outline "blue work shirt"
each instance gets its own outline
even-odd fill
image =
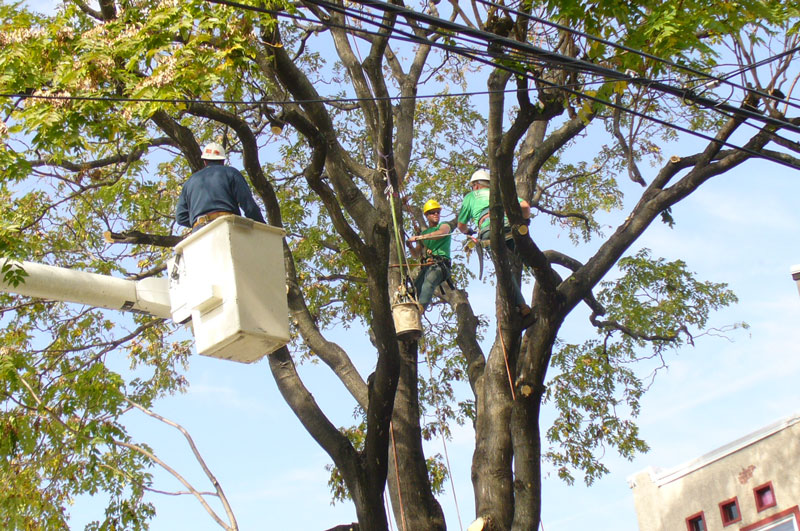
[[[246,217],[258,222],[265,223],[262,213],[255,202],[248,186],[242,174],[234,168],[219,164],[211,164],[190,176],[184,185],[179,198],[176,211],[176,220],[179,225],[191,227],[199,216],[213,212],[222,211],[238,214],[243,211]]]

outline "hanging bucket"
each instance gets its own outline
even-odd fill
[[[404,303],[395,303],[392,307],[393,318],[397,336],[399,340],[408,341],[412,341],[420,338],[422,334],[422,326],[419,305],[413,302],[406,302]]]

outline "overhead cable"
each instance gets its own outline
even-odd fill
[[[732,72],[724,74],[721,79],[726,80],[742,73],[746,71],[754,69],[769,63],[800,51],[800,45],[798,45],[779,53],[756,62],[751,65],[747,65]],[[770,95],[770,97],[779,101],[785,101],[777,97]],[[800,107],[800,105],[792,104],[793,107]]]
[[[649,59],[698,76],[702,79],[710,80],[705,85],[715,82],[728,85],[743,90],[752,92],[762,97],[783,103],[785,100],[769,93],[728,81],[728,79],[748,70],[754,69],[784,57],[800,51],[800,46],[796,46],[790,49],[741,68],[736,71],[719,76],[698,70],[692,67],[685,65],[621,44],[536,16],[489,0],[477,0],[477,2],[506,11],[544,25],[606,45]],[[790,106],[800,108],[800,105],[789,103]]]
[[[239,100],[176,98],[153,98],[102,96],[84,96],[65,94],[50,94],[0,93],[0,98],[39,99],[44,100],[82,101],[93,101],[131,103],[161,103],[184,104],[194,103],[203,104],[232,105],[261,105],[276,106],[312,103],[330,104],[335,103],[357,103],[363,101],[422,99],[431,99],[457,97],[469,97],[479,95],[484,95],[501,92],[515,93],[517,89],[508,89],[503,91],[494,91],[490,90],[466,92],[407,96],[402,95],[381,97],[377,96],[365,98],[353,97],[308,99],[304,100]]]
[[[653,122],[739,151],[795,169],[799,169],[796,165],[779,158],[728,142],[717,139],[713,137],[687,128],[631,109],[545,80],[540,77],[534,78],[529,72],[516,70],[506,66],[476,55],[475,50],[471,50],[466,53],[450,45],[435,41],[431,41],[412,35],[412,42],[435,47],[463,55],[477,61],[552,87],[562,89],[572,94]],[[451,30],[453,26],[466,29],[473,33],[478,32],[519,45],[522,43],[456,24],[448,21],[409,11],[399,7],[370,0],[352,0],[359,4],[388,6],[392,10],[401,9],[404,13],[408,12],[421,17],[430,18],[443,22],[446,29]],[[266,12],[280,16],[280,13],[227,0],[205,0],[210,3],[221,4],[248,10]],[[737,115],[746,109],[741,109],[725,104],[730,110],[722,111],[720,103],[706,98],[702,98],[713,104],[711,108],[728,116],[727,112]],[[343,8],[324,0],[305,0],[310,3],[343,13]],[[392,28],[364,17],[361,20],[374,25],[382,25],[387,28]],[[584,63],[593,67],[597,65],[562,56],[574,63]],[[624,80],[633,80],[625,74],[608,69],[617,76],[624,76]],[[787,123],[789,129],[796,130],[800,128],[791,123]],[[548,51],[544,50],[547,55],[558,55]],[[759,118],[766,118],[757,113],[752,113]],[[330,21],[319,21],[327,25]],[[353,14],[352,9],[346,13]],[[496,58],[498,55],[489,55]]]
[[[711,142],[715,142],[728,147],[796,169],[797,166],[780,159],[725,141],[721,141],[711,136],[678,125],[631,109],[587,94],[564,87],[558,84],[547,81],[539,77],[534,79],[529,73],[517,71],[507,66],[493,62],[470,53],[467,57],[494,67],[506,70],[517,75],[521,75],[552,87],[562,89],[572,94],[630,114],[703,139]],[[714,109],[729,117],[740,115],[739,111],[747,110],[708,100],[715,104]],[[325,0],[306,0],[312,3],[337,10],[341,10],[340,6],[333,5]],[[419,38],[419,44],[427,44],[445,49],[450,49],[449,45],[441,43],[432,43]],[[788,123],[790,129],[800,129],[793,124]],[[226,0],[207,0],[212,2]],[[758,118],[762,116],[755,113]]]
[[[370,18],[371,14],[337,5],[325,0],[309,1],[309,2],[361,21],[392,32],[392,37],[395,38],[398,33],[406,37],[399,40],[437,47],[464,56],[491,66],[505,70],[518,75],[524,75],[529,78],[532,77],[528,74],[495,62],[485,60],[481,56],[496,58],[500,56],[497,52],[491,53],[459,47],[449,44],[428,41],[417,36],[387,25],[382,22],[377,22]],[[695,104],[700,97],[707,102],[705,106],[730,118],[743,113],[751,114],[752,118],[760,118],[764,116],[757,112],[729,105],[725,102],[721,102],[690,93],[694,96]],[[513,55],[505,54],[502,58],[511,58],[526,64],[536,64],[525,55],[518,52]],[[248,9],[260,9],[227,0],[207,0],[212,3],[216,3]],[[597,72],[581,70],[580,68],[573,68],[569,70],[597,76]],[[328,21],[320,21],[324,24],[338,27],[342,26]],[[652,86],[660,82],[653,80],[647,80],[648,86]],[[685,88],[669,87],[673,90],[689,91]],[[790,129],[794,128],[794,124],[783,125],[781,126]],[[618,75],[628,75],[608,69]],[[660,123],[668,124],[668,122],[661,121]],[[752,126],[745,121],[745,125]],[[625,110],[624,106],[618,108]],[[280,16],[279,12],[273,13]],[[562,65],[554,66],[563,68]],[[458,38],[464,38],[460,34]],[[601,103],[605,100],[597,100]],[[441,36],[446,34],[440,32]],[[375,33],[375,35],[385,35]],[[595,66],[592,63],[586,63]],[[696,135],[703,137],[705,135]],[[511,41],[516,43],[519,41]]]
[[[526,43],[422,13],[416,12],[407,8],[377,0],[351,0],[355,3],[375,8],[386,12],[400,15],[416,21],[432,25],[455,32],[481,38],[491,45],[499,45],[536,56],[551,64],[565,68],[598,74],[610,80],[621,81],[635,84],[677,97],[695,104],[714,110],[723,110],[741,117],[747,118],[800,133],[800,127],[792,123],[751,110],[737,107],[695,93],[691,89],[673,86],[660,82],[618,71],[584,60],[567,56]],[[325,0],[304,0],[311,4],[338,9],[338,7]]]

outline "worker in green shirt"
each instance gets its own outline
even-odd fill
[[[481,169],[474,172],[470,179],[469,183],[472,191],[465,196],[457,219],[457,228],[463,233],[470,235],[476,234],[480,244],[487,246],[490,236],[490,222],[489,207],[490,203],[489,174],[486,170]],[[519,280],[515,278],[512,283],[515,299],[515,303],[521,315],[525,318],[532,311],[525,301],[519,287]],[[504,231],[506,235],[506,246],[513,252],[516,248],[506,219],[504,221]],[[527,219],[531,217],[530,206],[528,202],[518,197],[523,216]],[[469,228],[470,221],[474,224],[477,230]]]
[[[415,245],[409,245],[412,254],[420,260],[422,268],[415,280],[415,286],[419,303],[422,307],[422,312],[426,310],[432,299],[435,289],[450,277],[451,261],[450,251],[451,243],[451,228],[449,224],[440,222],[441,206],[436,200],[431,199],[424,204],[423,211],[428,227],[418,235],[410,237],[407,241]]]

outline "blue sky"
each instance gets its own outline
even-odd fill
[[[634,248],[650,247],[654,255],[684,259],[700,279],[728,283],[740,298],[739,304],[712,315],[712,328],[745,320],[751,327],[720,337],[698,337],[695,344],[667,357],[669,368],[659,373],[644,400],[639,425],[651,451],[629,463],[609,451],[605,459],[611,473],[589,488],[579,482],[567,487],[545,466],[543,528],[548,531],[609,530],[637,530],[636,515],[626,478],[647,466],[671,467],[694,458],[773,421],[800,411],[799,377],[800,297],[789,273],[791,264],[800,263],[798,199],[800,188],[797,172],[754,162],[707,185],[674,209],[675,229],[656,223]],[[193,355],[189,374],[190,392],[163,400],[157,411],[187,428],[229,497],[242,530],[275,529],[319,530],[356,519],[350,504],[329,505],[325,454],[308,436],[279,395],[265,360],[248,366]],[[152,420],[136,416],[132,417],[133,432],[151,441],[157,453],[200,486],[204,480],[179,433]],[[337,425],[350,425],[354,403],[323,365],[305,364],[299,370],[321,406]],[[447,447],[464,529],[473,519],[474,509],[469,474],[473,435],[470,426],[457,428]],[[162,531],[178,529],[210,530],[219,528],[191,497],[153,496],[159,510],[151,529]],[[371,345],[360,331],[352,330],[334,338],[348,345],[360,370],[368,375],[374,362]],[[578,311],[565,324],[563,337],[577,341],[591,332],[585,311]],[[450,486],[440,499],[445,510],[449,529],[460,529]],[[75,507],[75,529],[81,528],[89,509],[97,510],[97,503],[79,499]],[[494,290],[489,285],[470,286],[471,299],[479,308]],[[533,221],[532,230],[563,244],[563,240],[542,220]],[[176,482],[158,473],[160,489],[180,489]],[[432,441],[425,450],[429,453],[443,453],[441,440]],[[545,419],[553,414],[545,407]]]
[[[800,411],[800,348],[800,296],[788,273],[791,265],[800,262],[800,200],[800,172],[772,164],[752,162],[708,183],[672,211],[677,225],[672,229],[657,222],[631,250],[649,246],[655,256],[684,260],[700,279],[728,283],[741,299],[738,304],[712,315],[712,326],[719,327],[745,320],[750,330],[732,332],[728,338],[706,336],[667,358],[669,369],[659,373],[644,400],[639,425],[651,451],[628,462],[609,452],[605,461],[611,472],[592,486],[566,486],[547,469],[543,489],[543,529],[550,531],[621,531],[637,529],[635,510],[626,478],[647,466],[671,467],[692,459],[771,422]],[[330,460],[308,435],[280,397],[265,361],[247,366],[194,355],[188,375],[189,392],[160,401],[158,412],[187,428],[230,499],[242,531],[269,529],[318,530],[356,520],[351,504],[330,505],[325,466]],[[151,443],[156,452],[202,490],[210,489],[178,432],[142,415],[131,415],[131,432]],[[305,364],[298,369],[322,408],[336,425],[350,425],[355,404],[323,365]],[[155,531],[220,529],[193,498],[152,495],[158,514],[150,527]],[[467,426],[457,428],[447,446],[464,529],[475,516],[469,475],[474,433]],[[349,330],[330,337],[347,345],[363,375],[373,370],[374,352],[362,330]],[[100,517],[101,501],[82,497],[73,505],[73,529],[80,529],[91,519]],[[564,248],[567,238],[540,218],[530,227],[545,248]],[[577,342],[591,334],[586,312],[581,308],[564,324],[563,337]],[[493,287],[473,284],[469,289],[473,305],[490,315]],[[450,484],[441,498],[449,529],[460,529]],[[181,490],[180,485],[165,474],[157,472],[158,489]],[[443,452],[441,440],[432,441],[425,449],[428,454]],[[676,154],[694,153],[691,142],[684,143]],[[574,250],[579,258],[589,255],[592,245]],[[609,218],[609,224],[619,223],[624,215]],[[642,167],[647,181],[653,173]],[[545,407],[545,419],[553,414]]]

